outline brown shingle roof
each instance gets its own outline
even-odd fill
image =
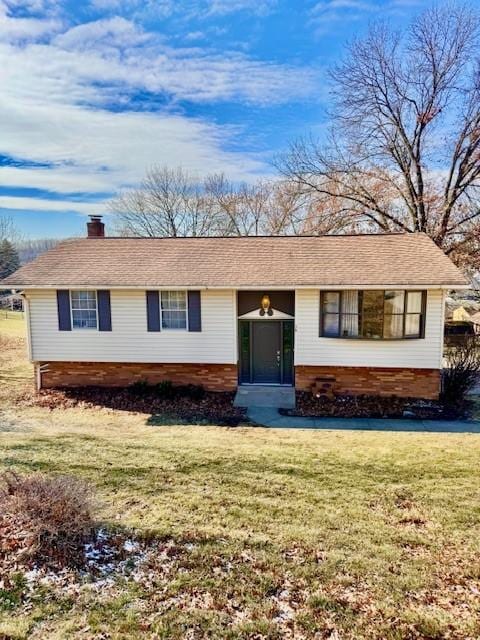
[[[65,241],[5,279],[2,284],[14,287],[76,286],[129,287],[290,287],[301,286],[374,285],[463,285],[467,282],[461,273],[429,237],[421,233],[411,234],[303,237],[153,238],[96,238]]]

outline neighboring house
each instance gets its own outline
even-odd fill
[[[2,296],[0,298],[0,309],[4,309],[14,311],[23,311],[23,298],[21,294],[17,293],[13,293],[8,295]]]
[[[447,344],[451,344],[458,343],[463,338],[468,339],[468,337],[476,334],[480,334],[480,313],[479,309],[480,305],[478,302],[465,299],[461,301],[456,301],[451,298],[447,298],[446,303],[446,312],[445,335]]]
[[[471,315],[469,311],[463,306],[460,306],[452,310],[452,321],[457,322],[469,322],[471,319]]]
[[[103,222],[96,216],[88,224],[89,238],[65,241],[8,277],[2,285],[24,289],[28,324],[29,354],[35,367],[38,387],[87,385],[126,385],[143,378],[153,383],[167,378],[174,383],[199,383],[212,390],[234,390],[238,384],[284,384],[307,390],[318,376],[333,375],[339,393],[392,395],[436,398],[439,392],[442,361],[445,291],[468,286],[466,278],[425,234],[405,234],[305,237],[139,238],[103,237]]]

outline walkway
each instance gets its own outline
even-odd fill
[[[269,428],[307,429],[330,430],[366,430],[410,432],[467,433],[480,433],[480,421],[442,420],[388,419],[384,418],[375,419],[363,418],[318,418],[280,415],[279,408],[290,409],[295,407],[295,392],[293,387],[288,387],[261,385],[240,385],[234,400],[234,406],[247,407],[247,416],[252,423]]]
[[[249,406],[247,410],[247,417],[257,425],[272,428],[307,429],[330,430],[366,430],[414,432],[463,433],[480,433],[480,421],[465,421],[394,419],[340,418],[319,418],[288,416],[282,416],[275,407],[262,406]]]

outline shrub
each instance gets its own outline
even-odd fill
[[[13,472],[7,472],[1,476],[0,497],[0,556],[27,563],[35,562],[46,565],[81,565],[84,559],[84,543],[94,529],[92,495],[87,485],[80,480],[69,476],[50,477],[39,474],[21,476]]]
[[[155,386],[155,392],[158,397],[162,399],[170,399],[174,398],[176,394],[174,386],[170,380],[163,380]]]
[[[143,379],[135,382],[129,387],[130,391],[136,396],[143,397],[151,393],[152,387],[149,385],[147,380]]]
[[[205,394],[205,388],[201,385],[187,384],[189,385],[181,385],[176,388],[178,396],[195,400],[200,400],[204,398]]]
[[[173,400],[179,398],[188,398],[192,400],[200,400],[204,398],[205,394],[205,388],[201,385],[188,384],[184,385],[173,385],[172,381],[168,380],[163,380],[155,385],[151,385],[145,380],[141,380],[132,384],[129,388],[132,393],[136,396],[146,398],[150,397],[165,400]]]
[[[466,340],[463,342],[449,347],[445,353],[446,365],[443,372],[441,401],[448,408],[459,410],[464,406],[466,395],[479,380],[480,370],[480,342],[479,338],[475,337]]]

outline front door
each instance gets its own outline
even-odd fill
[[[259,384],[280,384],[281,380],[281,323],[274,321],[254,321],[252,325],[252,382]]]
[[[292,320],[252,320],[239,320],[239,384],[275,384],[292,385],[294,380],[293,372],[294,358],[294,324]]]

